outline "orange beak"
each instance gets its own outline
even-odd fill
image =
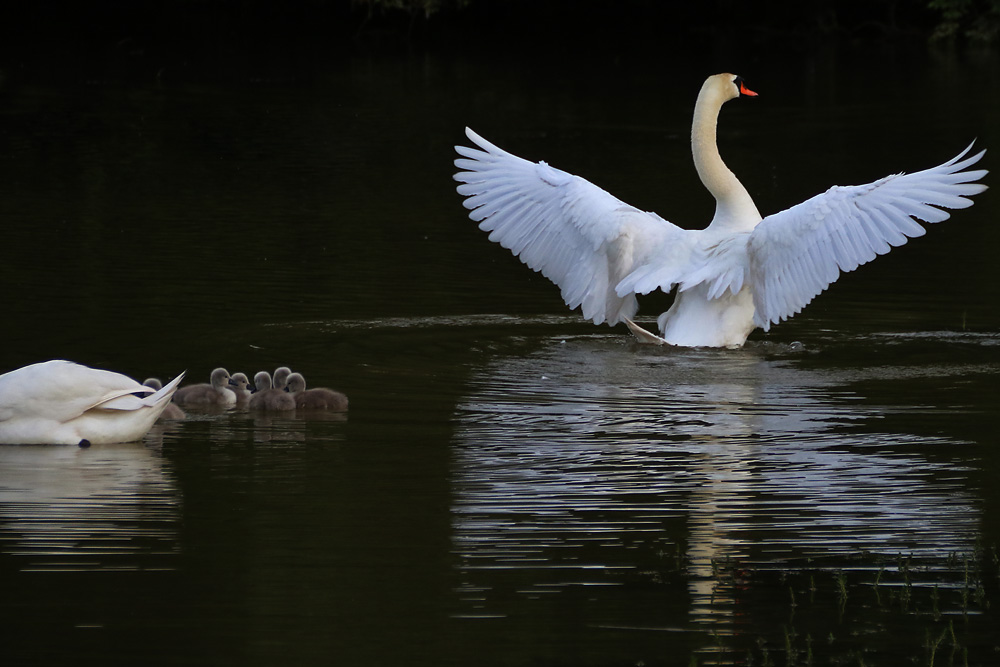
[[[741,95],[747,96],[754,97],[758,96],[758,94],[746,87],[744,83],[740,80],[740,91]]]

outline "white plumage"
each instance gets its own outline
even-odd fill
[[[182,377],[183,372],[158,391],[143,385],[128,377],[114,372],[91,368],[65,360],[53,360],[23,367],[0,376],[0,444],[103,444],[135,441],[142,438],[167,406]]]
[[[797,313],[844,272],[849,272],[915,237],[924,235],[926,231],[915,219],[937,224],[951,216],[941,208],[960,209],[970,207],[973,202],[965,197],[981,193],[987,186],[974,182],[986,175],[986,170],[963,171],[979,161],[986,151],[967,157],[972,145],[943,165],[915,173],[890,176],[864,186],[834,186],[824,193],[786,210],[765,218],[748,238],[749,278],[754,288],[755,324],[765,329]]]
[[[950,217],[942,208],[961,209],[973,204],[967,197],[983,192],[986,170],[967,170],[981,159],[985,150],[966,158],[972,146],[943,165],[911,174],[891,176],[864,186],[835,187],[796,206],[762,219],[748,193],[720,158],[716,143],[716,123],[721,106],[732,98],[755,95],[732,73],[708,77],[698,96],[692,127],[692,152],[701,181],[718,201],[714,220],[704,230],[683,230],[655,214],[633,208],[586,180],[542,163],[533,163],[506,152],[467,129],[468,137],[479,149],[457,146],[456,179],[471,217],[494,240],[559,286],[565,302],[596,324],[626,322],[641,341],[689,346],[742,346],[754,327],[769,327],[797,313],[840,275],[926,231],[915,219],[934,224]],[[678,289],[673,306],[659,317],[660,337],[645,331],[630,321],[638,309],[636,294]]]

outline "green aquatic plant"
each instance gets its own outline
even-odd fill
[[[928,667],[934,667],[937,650],[947,633],[947,629],[941,631],[941,633],[936,640],[932,640],[931,637],[930,630],[927,630],[925,634],[925,647],[928,653]]]
[[[913,591],[912,584],[907,576],[899,593],[898,598],[901,607],[900,611],[905,612],[908,610],[913,596]]]
[[[962,601],[961,606],[964,615],[966,615],[968,611],[970,591],[969,561],[967,557],[964,561],[964,578],[961,596]]]
[[[984,662],[995,641],[982,639],[991,635],[994,618],[989,614],[991,586],[982,584],[1000,571],[1000,562],[988,548],[975,553],[947,555],[937,559],[901,554],[891,556],[863,553],[825,566],[811,561],[808,568],[792,564],[779,568],[763,568],[731,558],[720,558],[715,564],[717,601],[736,599],[743,608],[765,605],[772,620],[781,607],[787,615],[786,623],[756,628],[752,646],[740,645],[739,635],[727,635],[727,648],[718,647],[714,652],[756,667],[762,664],[795,666],[821,664],[856,665],[885,663],[886,655],[905,655],[911,664],[956,667]],[[771,593],[782,586],[788,591],[784,604],[779,606]],[[870,589],[875,591],[877,603],[856,593]],[[921,638],[912,644],[896,630],[904,628],[908,636]],[[964,612],[964,623],[954,624],[953,617]],[[867,575],[854,576],[852,572],[871,572]]]
[[[847,577],[843,570],[839,570],[836,575],[837,593],[839,602],[838,611],[838,616],[842,618],[845,611],[848,597]]]
[[[876,602],[880,607],[882,603],[881,598],[880,587],[880,583],[883,575],[885,571],[885,565],[883,564],[878,571],[874,580],[872,586],[875,592],[876,598]]]
[[[790,666],[797,664],[798,651],[794,644],[794,641],[797,636],[794,629],[785,625],[784,630],[785,649],[786,657],[786,664]]]

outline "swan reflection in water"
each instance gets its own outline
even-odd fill
[[[497,357],[471,377],[467,397],[457,406],[453,513],[454,545],[463,582],[459,589],[465,615],[506,616],[509,598],[491,597],[492,589],[512,585],[529,599],[558,593],[572,586],[619,585],[645,575],[636,556],[642,546],[666,544],[681,551],[691,623],[711,622],[722,633],[732,621],[733,598],[719,585],[714,566],[727,559],[788,563],[792,559],[848,556],[861,552],[941,558],[973,549],[978,513],[963,483],[962,467],[914,453],[917,446],[950,442],[931,435],[880,432],[878,422],[885,410],[845,388],[846,383],[880,371],[817,371],[800,369],[803,352],[760,344],[739,350],[651,350],[608,336],[562,340],[552,340],[528,354]],[[616,623],[652,624],[657,610],[631,608]]]
[[[147,444],[137,443],[95,445],[89,448],[33,445],[0,445],[0,553],[15,557],[23,563],[22,569],[99,570],[136,568],[140,562],[143,569],[170,568],[178,547],[177,532],[181,517],[180,495],[158,452]]]

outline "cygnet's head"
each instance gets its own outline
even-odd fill
[[[213,370],[210,377],[211,385],[218,388],[218,387],[227,388],[231,376],[225,368],[220,367]]]
[[[271,375],[266,371],[258,371],[254,377],[254,388],[255,392],[258,392],[269,389],[272,387]]]
[[[292,371],[287,366],[281,366],[274,371],[272,386],[278,389],[284,389],[288,378]]]
[[[306,388],[306,383],[304,377],[299,373],[291,373],[287,379],[287,385],[285,390],[291,393],[298,393],[304,391]]]
[[[250,386],[248,377],[243,372],[239,372],[232,375],[228,381],[231,389],[233,389],[239,395],[248,396],[250,392],[249,386]]]

